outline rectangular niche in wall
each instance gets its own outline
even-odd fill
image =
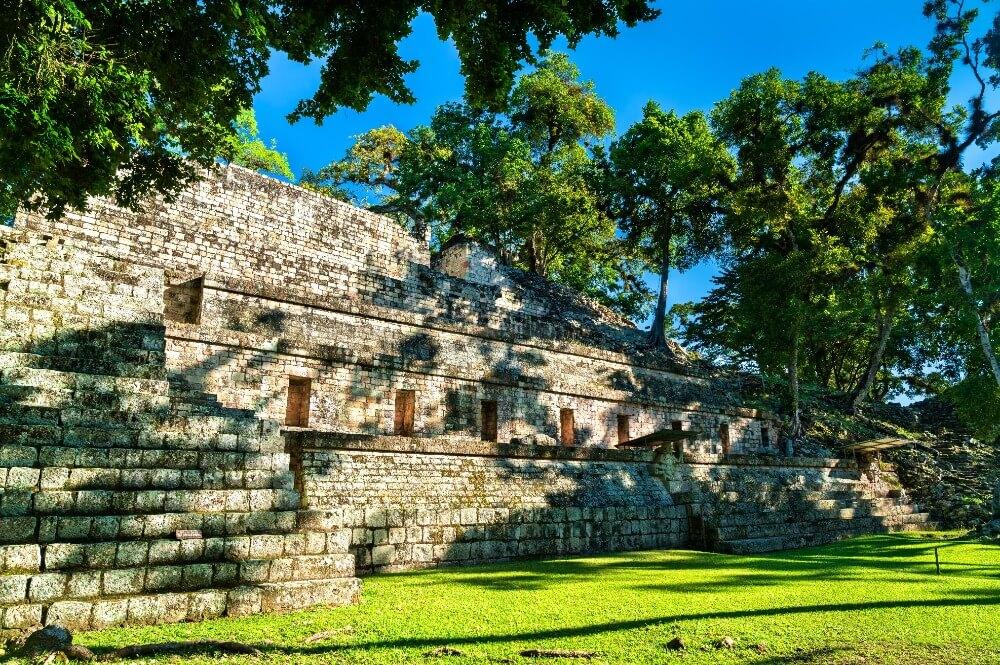
[[[288,392],[285,425],[295,427],[308,427],[311,395],[311,379],[307,377],[288,376]]]
[[[719,425],[719,435],[721,443],[722,453],[724,455],[728,455],[731,451],[731,446],[730,429],[729,424],[724,422]]]
[[[560,409],[560,441],[563,446],[574,446],[576,438],[574,415],[574,411],[568,408]]]
[[[398,436],[412,436],[414,432],[415,390],[396,390],[395,397],[394,434]]]
[[[630,416],[628,415],[621,414],[617,416],[617,432],[618,444],[622,444],[628,442],[630,439]]]
[[[674,454],[678,459],[682,458],[684,450],[684,440],[679,440],[674,442],[673,447]],[[675,431],[683,431],[683,422],[679,420],[675,420],[671,422],[671,429]]]
[[[483,441],[493,442],[497,441],[498,428],[497,423],[497,402],[494,400],[481,400],[481,437]]]
[[[761,427],[761,444],[763,448],[770,448],[770,437],[769,428],[765,427]]]
[[[164,318],[169,321],[191,324],[199,324],[201,320],[204,284],[204,277],[197,278],[174,284],[168,284],[164,291]]]

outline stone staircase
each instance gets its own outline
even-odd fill
[[[157,269],[94,254],[73,243],[27,232],[2,229],[0,239],[0,637],[55,622],[76,630],[251,614],[354,601],[359,590],[349,546],[350,532],[334,520],[305,528],[298,512],[299,502],[277,423],[259,419],[253,412],[225,407],[212,396],[167,375],[162,307],[163,273]]]
[[[819,545],[858,535],[933,528],[928,515],[909,502],[900,490],[891,488],[883,473],[875,481],[851,461],[795,458],[784,460],[732,455],[717,459],[713,456],[688,456],[670,484],[676,502],[687,505],[691,521],[692,545],[707,550],[739,554],[755,553]]]

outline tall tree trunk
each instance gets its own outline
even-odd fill
[[[880,367],[892,328],[893,322],[893,314],[891,310],[887,312],[879,312],[879,338],[872,346],[866,371],[857,387],[853,392],[850,403],[850,413],[857,413],[860,406],[868,396]]]
[[[527,260],[530,272],[541,276],[545,276],[545,267],[541,259],[541,250],[537,238],[537,232],[533,232],[529,238],[526,246]]]
[[[791,435],[793,439],[797,439],[802,433],[802,428],[800,410],[799,381],[799,351],[800,343],[797,325],[793,330],[793,335],[792,346],[788,363],[788,378],[791,418]]]
[[[664,247],[660,272],[660,278],[658,298],[652,325],[649,332],[649,346],[656,348],[667,348],[668,342],[665,327],[669,280],[669,271],[671,262],[670,239],[669,235],[663,246]]]
[[[959,281],[970,305],[976,317],[977,328],[981,346],[984,353],[987,358],[997,385],[1000,387],[1000,364],[993,349],[989,333],[978,306],[975,300],[973,290],[970,273],[967,267],[954,250],[952,256],[957,268]]]

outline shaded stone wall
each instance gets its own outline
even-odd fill
[[[276,423],[224,405],[168,375],[163,320],[164,271],[89,252],[85,245],[0,227],[0,639],[45,624],[57,623],[76,630],[243,615],[354,601],[360,589],[348,548],[351,531],[330,522],[324,530],[303,529],[298,522],[299,497]]]
[[[676,506],[662,481],[653,476],[652,453],[494,444],[466,439],[432,440],[398,437],[349,436],[302,432],[285,434],[297,451],[292,456],[300,460],[299,482],[311,512],[334,515],[353,527],[351,545],[359,570],[389,570],[449,563],[472,563],[530,556],[615,551],[683,546],[687,541],[687,513],[684,506]]]
[[[404,323],[376,319],[207,288],[202,327],[170,326],[168,354],[176,370],[233,406],[261,410],[276,418],[283,417],[289,376],[307,376],[313,379],[310,426],[331,431],[392,434],[394,390],[417,390],[416,432],[423,436],[451,435],[480,436],[480,399],[498,401],[498,439],[503,441],[537,432],[557,438],[559,408],[575,410],[578,445],[616,446],[618,415],[629,415],[632,438],[668,427],[676,420],[701,433],[691,448],[711,452],[720,449],[719,425],[728,424],[733,450],[752,450],[761,447],[761,424],[753,411],[731,407],[713,407],[703,401],[717,389],[707,380],[613,362]],[[229,332],[235,329],[259,330],[266,325],[273,335]],[[224,330],[205,330],[215,324]]]
[[[819,458],[746,455],[720,455],[685,454],[682,465],[661,457],[657,471],[676,501],[688,506],[692,547],[730,553],[745,554],[819,545],[857,535],[930,528],[929,515],[913,504],[898,490],[899,484],[892,471],[875,462],[860,467],[852,460]]]
[[[281,420],[289,374],[314,378],[311,425],[331,431],[391,433],[394,390],[417,390],[416,431],[422,435],[479,435],[480,399],[497,400],[501,441],[538,432],[557,438],[559,409],[574,409],[578,445],[616,445],[618,415],[629,416],[632,438],[663,428],[678,420],[701,433],[695,446],[706,453],[721,450],[720,425],[728,426],[733,451],[761,448],[760,415],[740,407],[737,387],[669,354],[648,353],[635,345],[643,336],[603,308],[543,280],[487,260],[481,248],[469,247],[466,274],[455,276],[431,268],[427,248],[393,221],[232,166],[190,187],[173,202],[151,201],[142,212],[124,211],[98,199],[90,211],[53,221],[34,215],[19,215],[18,226],[67,235],[101,252],[166,268],[172,286],[167,292],[168,362],[171,375],[194,381],[232,407],[257,410]],[[439,263],[451,273],[461,272],[451,247]],[[182,329],[185,321],[198,324],[197,331]],[[232,338],[228,330],[251,335]]]

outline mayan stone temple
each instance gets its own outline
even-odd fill
[[[843,460],[786,457],[775,419],[740,404],[738,386],[677,350],[671,355],[642,349],[643,333],[598,305],[501,263],[485,248],[459,238],[435,254],[394,221],[241,168],[229,166],[211,174],[169,203],[153,199],[138,213],[100,201],[56,221],[25,213],[0,231],[0,630],[5,635],[52,623],[79,630],[119,625],[187,621],[355,602],[362,589],[357,575],[415,567],[634,549],[690,547],[737,553],[776,550],[919,525],[927,519],[889,487],[882,467]]]

